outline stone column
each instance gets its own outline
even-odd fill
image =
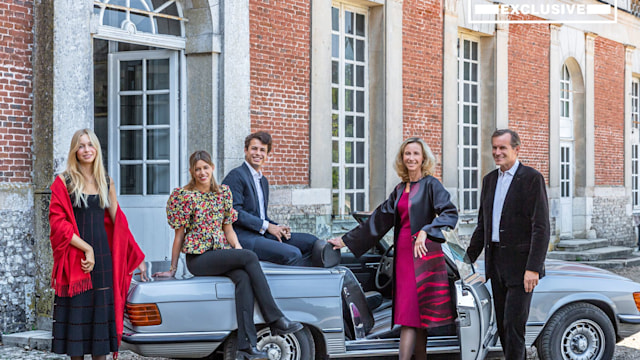
[[[443,86],[443,120],[442,124],[443,128],[442,140],[442,176],[443,184],[449,191],[452,195],[452,202],[457,204],[458,188],[458,104],[458,85],[457,81],[458,73],[458,11],[457,9],[458,1],[454,0],[449,0],[444,2],[444,23]]]
[[[222,124],[219,104],[220,98],[220,55],[221,51],[220,18],[220,6],[217,1],[213,6],[206,1],[202,2],[193,1],[190,8],[185,8],[184,14],[189,21],[185,23],[186,46],[184,59],[186,63],[186,88],[186,121],[181,122],[181,132],[187,135],[181,137],[183,151],[181,158],[180,183],[184,184],[189,178],[187,169],[188,163],[188,157],[193,151],[203,149],[209,151],[214,157],[214,161],[216,165],[216,179],[222,179],[224,166],[224,153],[219,146],[219,139],[222,135],[219,123]],[[196,108],[199,111],[189,111]]]
[[[509,127],[509,103],[508,99],[509,87],[509,76],[508,71],[509,67],[508,58],[509,23],[497,23],[495,39],[496,43],[496,77],[495,86],[496,90],[495,94],[496,110],[495,128],[500,129]],[[504,21],[508,20],[506,15],[498,14],[498,20]]]
[[[332,183],[332,147],[331,134],[332,130],[331,115],[332,104],[331,91],[331,75],[332,71],[331,58],[331,25],[332,19],[331,15],[332,7],[330,2],[311,1],[311,28],[311,52],[311,108],[310,131],[310,187],[332,189]]]
[[[250,106],[250,41],[249,18],[249,0],[222,0],[222,18],[223,30],[222,48],[221,87],[222,91],[221,100],[222,107],[218,126],[219,130],[217,138],[218,146],[218,174],[224,174],[241,163],[244,157],[244,139],[251,131]]]
[[[625,195],[627,199],[631,199],[632,188],[631,179],[631,162],[632,146],[631,137],[635,135],[633,129],[633,125],[631,122],[631,101],[633,66],[633,53],[636,47],[632,45],[625,45],[625,61],[624,84],[624,152],[625,156],[624,165],[624,173]],[[630,200],[627,206],[627,215],[631,215],[633,205]]]
[[[385,58],[386,107],[385,112],[386,126],[385,130],[387,135],[385,144],[386,150],[386,189],[385,194],[389,194],[397,183],[397,174],[392,165],[395,161],[396,152],[399,148],[403,140],[403,103],[402,88],[403,84],[402,77],[402,71],[403,59],[402,55],[403,9],[403,0],[388,0],[386,3],[385,42],[387,45]]]
[[[550,24],[550,53],[549,96],[550,100],[549,105],[549,170],[549,198],[556,202],[560,195],[559,189],[560,183],[559,165],[560,149],[560,138],[559,134],[560,110],[559,102],[560,96],[560,77],[562,64],[559,35],[561,24]],[[551,208],[555,211],[555,215],[551,214],[553,218],[558,216],[559,204],[552,204]]]
[[[585,143],[585,171],[586,175],[585,188],[585,198],[586,202],[585,217],[585,229],[589,238],[595,236],[591,231],[594,206],[593,205],[595,181],[595,141],[594,84],[595,69],[594,58],[594,42],[597,34],[589,32],[585,34],[585,130],[586,134]]]

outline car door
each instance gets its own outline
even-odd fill
[[[460,359],[469,360],[484,359],[489,351],[489,347],[495,344],[496,330],[490,293],[484,283],[483,277],[475,271],[474,267],[464,261],[465,252],[463,248],[456,243],[446,242],[442,247],[444,252],[448,259],[449,266],[453,266],[459,275],[459,279],[455,283],[457,308],[458,312],[458,332],[460,339]]]

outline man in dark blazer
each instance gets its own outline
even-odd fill
[[[222,182],[230,187],[233,198],[233,207],[238,213],[238,220],[233,223],[233,227],[243,248],[254,251],[260,260],[279,264],[303,266],[311,266],[311,255],[314,243],[318,239],[311,234],[299,233],[291,233],[289,226],[277,224],[267,216],[267,212],[269,197],[269,186],[266,177],[262,175],[261,170],[272,148],[272,139],[269,133],[260,131],[249,135],[245,139],[245,162],[229,172]]]
[[[544,177],[536,170],[520,163],[517,158],[521,142],[516,132],[508,129],[494,131],[492,138],[492,152],[494,160],[499,169],[492,171],[484,177],[483,181],[477,227],[473,233],[467,253],[473,263],[485,249],[485,270],[487,279],[491,279],[491,285],[499,335],[506,360],[524,360],[526,356],[525,341],[525,331],[533,290],[544,275],[544,262],[548,246],[550,233],[548,202]]]

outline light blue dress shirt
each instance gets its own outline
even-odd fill
[[[264,196],[261,185],[261,179],[263,175],[257,171],[245,160],[245,163],[248,167],[252,175],[256,189],[258,197],[260,210],[260,218],[263,219],[263,224],[259,234],[264,234],[268,227],[269,222],[265,220],[266,216],[265,215]]]
[[[506,196],[512,181],[519,165],[519,161],[517,159],[513,166],[505,172],[498,169],[498,178],[495,191],[492,216],[492,242],[500,242],[500,226],[501,216]]]

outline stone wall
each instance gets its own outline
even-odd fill
[[[5,334],[19,331],[30,330],[35,326],[35,284],[36,264],[34,260],[34,248],[35,240],[33,234],[34,222],[33,205],[27,196],[32,196],[28,187],[13,185],[0,185],[0,192],[0,331]]]
[[[598,238],[607,238],[611,245],[633,246],[636,243],[635,238],[635,230],[633,226],[632,216],[626,215],[626,208],[630,198],[620,196],[600,197],[595,197],[593,201],[593,206],[592,227],[596,232]]]
[[[332,237],[331,204],[326,201],[331,198],[329,197],[330,189],[302,189],[291,187],[271,187],[270,194],[268,213],[269,218],[278,223],[289,225],[293,232],[304,232],[314,234],[319,238],[323,238],[327,239]]]

